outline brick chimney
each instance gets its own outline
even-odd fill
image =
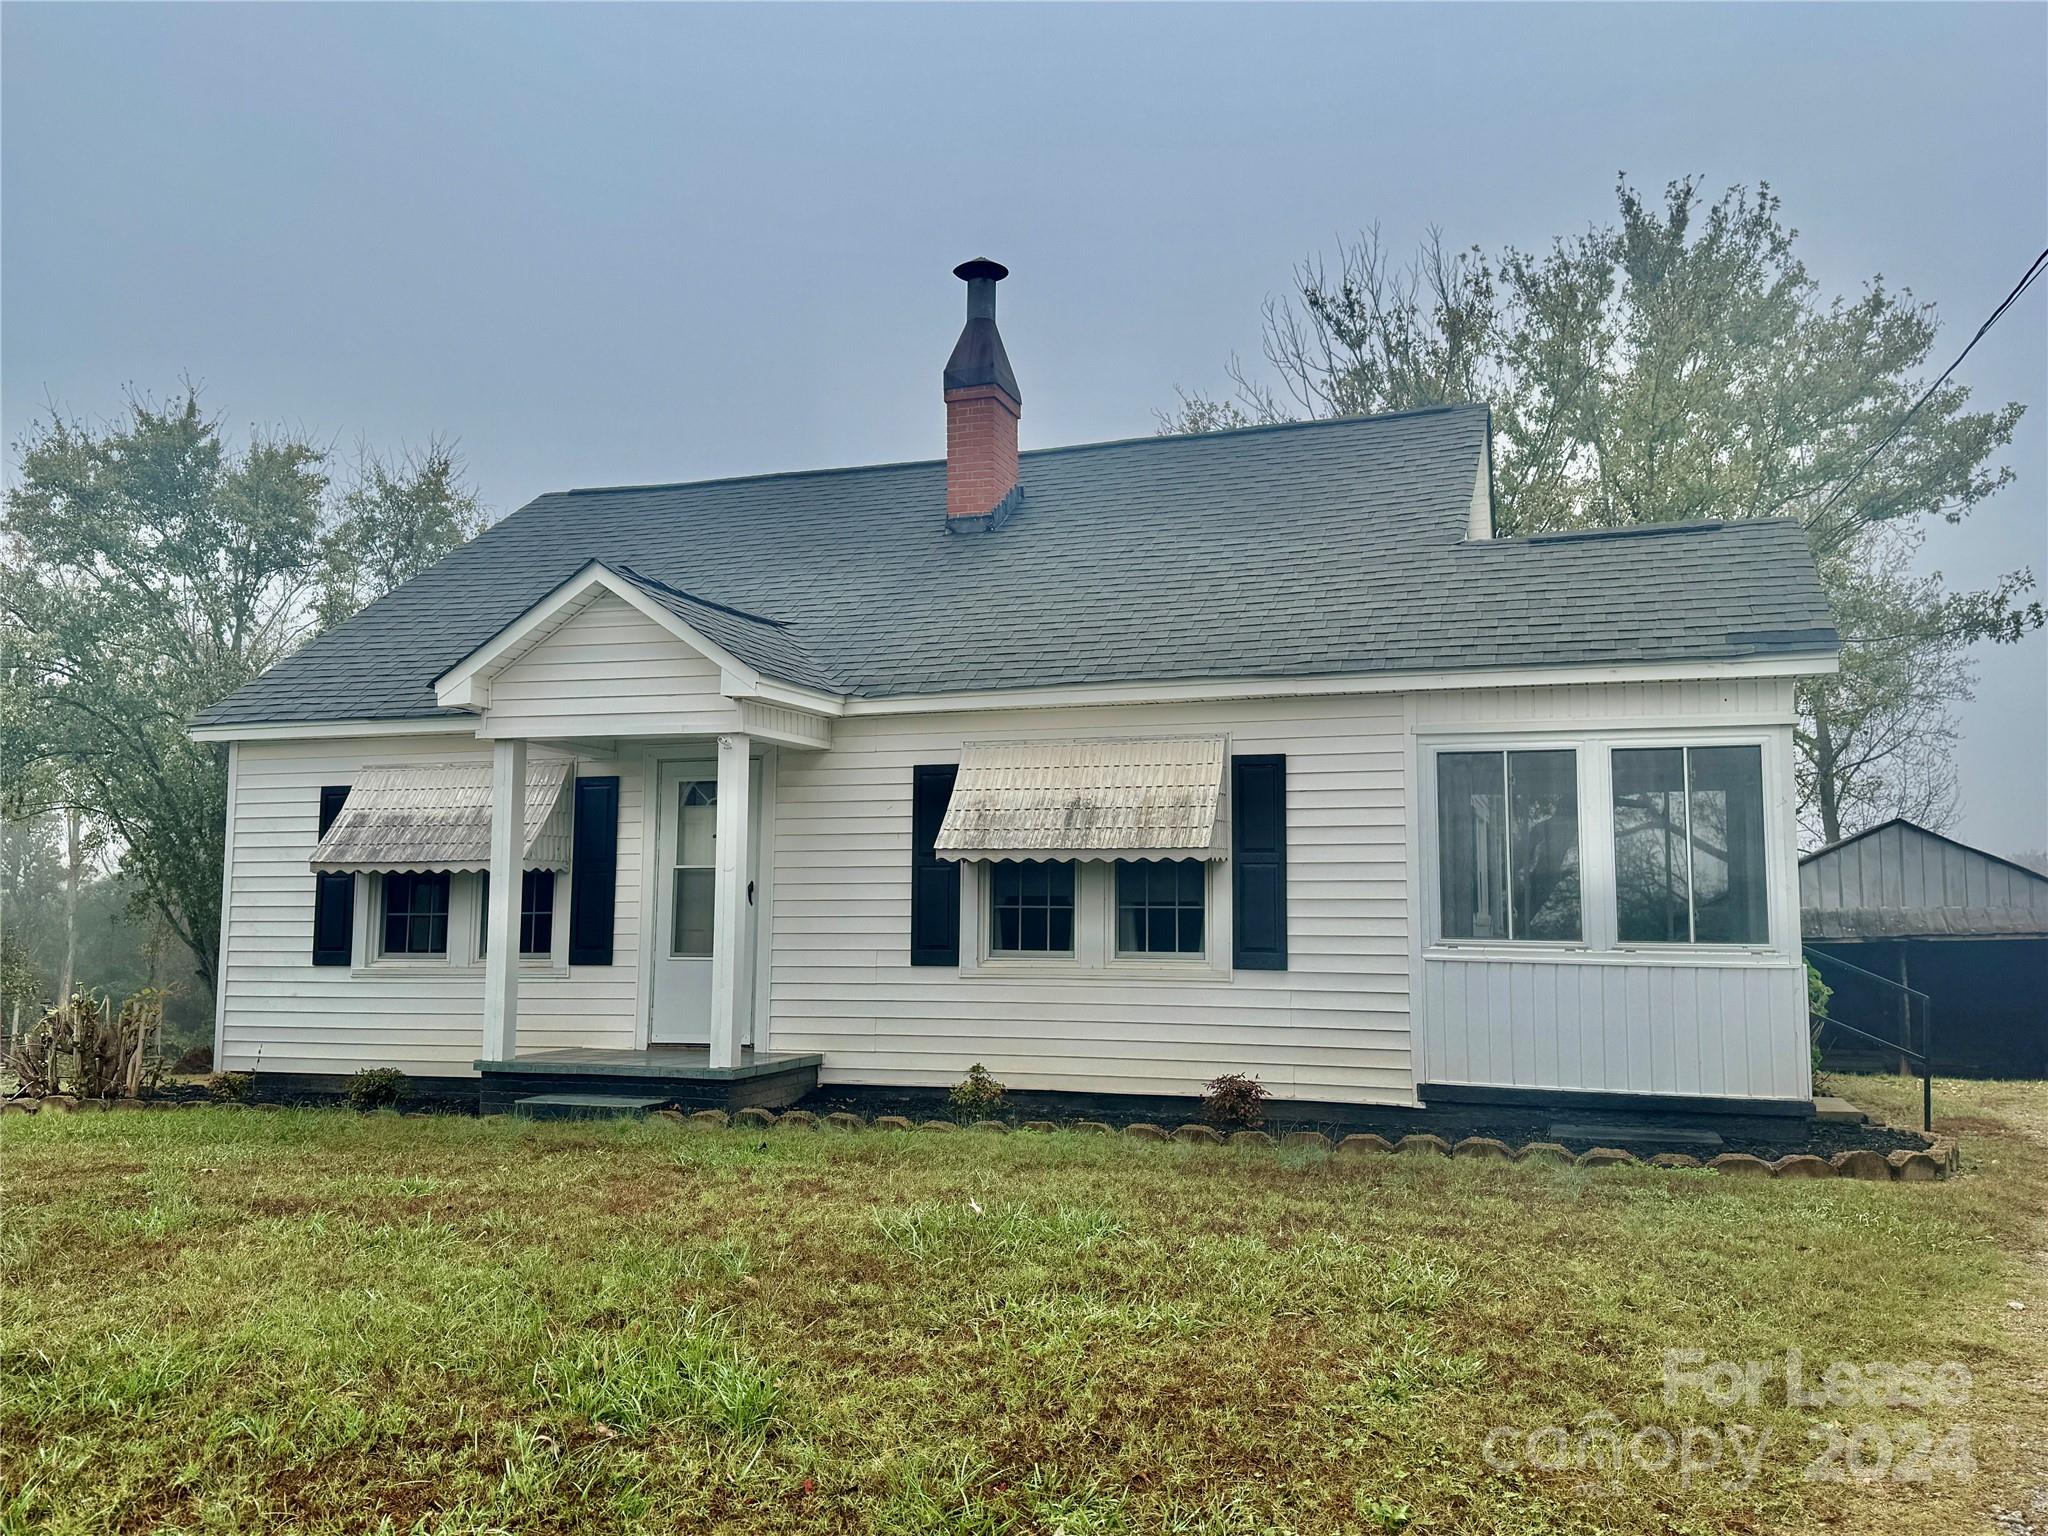
[[[995,526],[1011,509],[1019,489],[1017,430],[1022,398],[995,322],[995,285],[1009,274],[1007,267],[981,257],[953,269],[968,286],[967,320],[945,369],[943,383],[947,417],[947,525],[953,531],[977,531]]]

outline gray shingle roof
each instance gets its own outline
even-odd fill
[[[623,571],[651,593],[777,678],[864,697],[1051,685],[1726,659],[1772,651],[1829,652],[1832,624],[1800,528],[1786,521],[1677,525],[1626,534],[1466,542],[1474,479],[1489,449],[1485,408],[1463,405],[1395,415],[1041,450],[1020,455],[1023,504],[998,532],[960,535],[944,529],[944,461],[544,495],[201,715],[200,725],[439,716],[432,681],[593,558]]]

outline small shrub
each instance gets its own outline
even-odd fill
[[[244,1103],[251,1098],[254,1086],[253,1074],[248,1072],[217,1072],[208,1077],[205,1086],[208,1096],[219,1102]]]
[[[1222,1075],[1208,1083],[1202,1099],[1203,1118],[1219,1127],[1252,1128],[1261,1124],[1264,1118],[1263,1105],[1269,1094],[1255,1078],[1233,1073]]]
[[[1000,1108],[1006,1091],[1005,1085],[994,1078],[978,1061],[971,1067],[967,1076],[950,1090],[951,1102],[957,1112],[967,1117],[987,1117]]]
[[[1807,998],[1808,1002],[1811,1066],[1815,1073],[1820,1072],[1823,1052],[1818,1040],[1824,1025],[1833,991],[1810,960],[1805,965]]]
[[[211,1074],[214,1065],[213,1048],[208,1043],[191,1047],[183,1052],[174,1062],[171,1069],[174,1074],[183,1075]]]
[[[352,1108],[364,1112],[393,1107],[410,1095],[410,1082],[405,1073],[395,1068],[379,1068],[360,1071],[350,1078],[345,1089],[346,1100]]]

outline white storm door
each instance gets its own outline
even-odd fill
[[[716,877],[717,780],[715,760],[662,763],[658,776],[659,866],[656,887],[655,953],[649,1039],[654,1044],[709,1044]],[[757,880],[761,764],[755,762],[750,773],[751,816],[747,890],[751,899]],[[742,966],[742,984],[752,984],[751,967]]]

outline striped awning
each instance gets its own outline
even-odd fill
[[[345,804],[314,851],[310,863],[313,870],[339,872],[482,871],[489,870],[492,766],[486,762],[367,767],[356,777]],[[522,868],[567,869],[571,834],[564,786],[574,769],[568,760],[554,759],[527,763]]]
[[[934,847],[939,856],[956,859],[1088,859],[1217,857],[1216,832],[1225,756],[1224,738],[1204,737],[975,743],[965,745],[952,797]]]

